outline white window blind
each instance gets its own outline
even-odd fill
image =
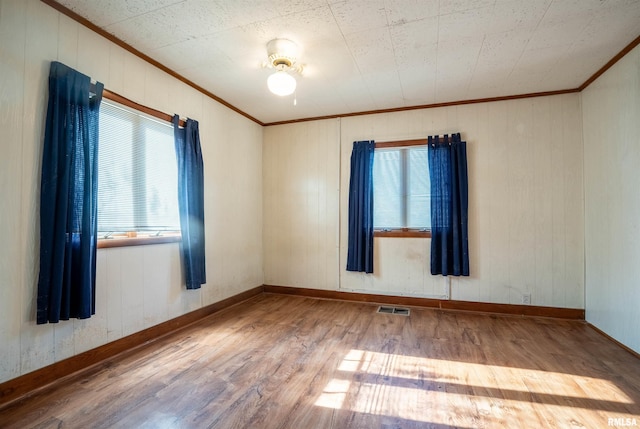
[[[430,201],[430,183],[428,159],[428,151],[426,146],[405,149],[408,159],[408,170],[405,172],[408,178],[406,191],[407,197],[407,221],[406,226],[409,228],[420,228],[418,229],[430,228],[431,224]]]
[[[401,152],[397,150],[375,149],[374,154],[373,187],[374,191],[374,228],[399,228],[403,227],[403,217],[401,208],[403,203],[402,164]]]
[[[407,146],[390,148],[376,149],[374,153],[373,183],[374,195],[374,229],[398,229],[402,228],[419,229],[429,229],[431,224],[430,219],[430,185],[427,146]]]
[[[98,164],[98,231],[102,233],[129,231],[156,231],[179,230],[179,221],[177,187],[177,165],[174,144],[173,125],[103,98],[100,109]]]

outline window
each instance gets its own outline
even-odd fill
[[[374,155],[373,182],[374,196],[374,227],[376,231],[404,232],[408,235],[424,236],[430,228],[430,185],[427,148],[426,144],[417,145],[413,144],[409,145],[400,143],[377,143]],[[394,235],[377,233],[376,235]]]
[[[98,236],[104,237],[123,232],[133,233],[144,231],[159,235],[165,231],[176,231],[180,230],[177,189],[177,168],[174,144],[173,125],[112,101],[103,99],[100,110],[99,126],[98,175]]]

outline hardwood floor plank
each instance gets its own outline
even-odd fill
[[[608,418],[633,418],[640,424],[640,360],[580,322],[467,313],[412,307],[410,316],[376,314],[376,304],[325,300],[265,293],[130,353],[109,360],[0,409],[0,428],[270,428],[499,428],[572,428],[608,427]]]

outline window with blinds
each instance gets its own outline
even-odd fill
[[[422,146],[406,146],[376,149],[374,153],[373,183],[374,197],[374,228],[383,230],[406,229],[429,230],[431,225],[430,202],[430,184],[427,145]]]
[[[99,130],[98,171],[98,230],[100,234],[134,231],[176,231],[180,229],[179,222],[177,187],[177,168],[172,124],[157,119],[104,98],[100,106]]]

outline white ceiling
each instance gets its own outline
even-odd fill
[[[473,99],[577,88],[640,34],[640,0],[231,0],[57,0],[62,4],[123,41],[263,123]],[[301,47],[300,61],[305,64],[304,76],[298,76],[297,105],[293,103],[293,96],[279,97],[268,92],[265,79],[274,71],[261,67],[267,56],[266,43],[273,38],[289,38]]]

